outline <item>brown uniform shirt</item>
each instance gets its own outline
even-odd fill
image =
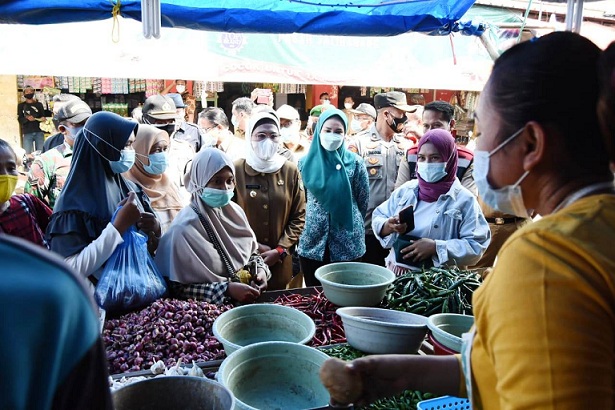
[[[280,170],[274,173],[261,173],[255,170],[247,164],[245,159],[235,160],[236,176],[236,202],[244,209],[251,227],[255,233],[258,242],[268,246],[273,249],[280,245],[291,252],[298,240],[305,224],[305,194],[299,171],[294,163],[287,160]],[[280,264],[270,267],[272,277],[268,284],[268,290],[276,290],[285,289],[292,278],[292,261],[290,255]]]

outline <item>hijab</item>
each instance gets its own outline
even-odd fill
[[[458,158],[455,140],[450,132],[442,129],[435,129],[429,131],[423,135],[419,141],[418,146],[418,152],[420,152],[422,146],[426,143],[430,143],[434,145],[442,158],[446,160],[446,176],[440,181],[433,183],[426,182],[417,174],[418,178],[419,192],[419,200],[427,202],[433,202],[437,201],[439,197],[449,191],[456,178],[457,166]]]
[[[351,229],[353,224],[352,215],[352,205],[353,197],[350,181],[346,169],[353,167],[356,159],[356,155],[347,150],[345,142],[336,151],[329,151],[323,148],[320,142],[321,131],[324,123],[332,117],[336,117],[342,121],[345,132],[347,128],[347,121],[346,116],[341,110],[329,108],[320,115],[314,132],[313,141],[307,154],[302,160],[301,174],[305,186],[331,216],[331,222],[345,229]]]
[[[0,297],[2,301],[2,325],[0,329],[0,350],[2,354],[3,369],[1,373],[0,395],[3,408],[56,408],[61,401],[74,404],[67,407],[83,407],[80,391],[72,388],[67,389],[67,381],[77,374],[75,370],[88,368],[88,381],[97,384],[89,389],[98,399],[103,399],[103,381],[107,373],[101,357],[93,354],[95,346],[102,346],[99,325],[98,313],[82,279],[68,267],[62,258],[38,246],[12,236],[0,234],[0,259],[3,265],[2,278],[0,282]]]
[[[132,168],[122,175],[127,179],[139,185],[149,198],[154,209],[162,211],[169,211],[172,220],[183,207],[177,187],[170,179],[165,172],[159,175],[153,175],[146,172],[142,161],[148,161],[150,152],[153,146],[162,140],[170,143],[169,135],[163,130],[151,125],[143,124],[138,127],[135,141],[132,146],[136,152],[136,161]]]
[[[125,146],[127,141],[139,124],[110,112],[101,111],[93,114],[87,121],[84,127],[76,136],[70,170],[61,193],[57,200],[46,232],[51,246],[51,250],[66,258],[79,252],[99,236],[109,222],[119,202],[127,196],[130,191],[137,191],[137,187],[131,182],[126,180],[119,174],[115,174],[111,169],[109,162],[120,160],[120,152]]]
[[[185,207],[173,221],[167,232],[162,236],[156,257],[156,262],[162,274],[174,281],[187,284],[192,283],[210,283],[228,280],[229,274],[201,221],[191,207]],[[213,229],[214,233],[228,255],[235,271],[246,265],[251,255],[256,252],[258,246],[255,235],[249,225],[246,215],[239,205],[232,201],[226,206],[219,208],[212,208],[206,205],[200,197],[202,190],[216,173],[227,167],[235,174],[233,162],[227,154],[217,148],[205,148],[195,155],[187,189],[192,195],[191,203]]]
[[[275,112],[264,109],[260,111],[253,111],[253,112],[250,118],[246,132],[246,163],[255,170],[262,173],[275,173],[283,166],[286,161],[286,158],[276,152],[270,160],[266,161],[257,156],[254,150],[253,143],[251,139],[253,131],[261,124],[267,122],[274,122],[279,134],[280,126],[280,120]]]

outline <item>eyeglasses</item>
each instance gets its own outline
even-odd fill
[[[289,128],[294,125],[294,124],[299,121],[291,120],[280,121],[280,127],[283,128]]]
[[[277,133],[268,133],[270,134],[264,133],[259,133],[257,134],[253,134],[252,136],[252,140],[258,141],[262,141],[268,138],[269,138],[275,141],[279,139],[280,137],[281,136]]]

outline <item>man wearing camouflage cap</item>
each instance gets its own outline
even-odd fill
[[[90,108],[82,99],[76,98],[69,101],[58,110],[54,117],[58,124],[57,129],[64,137],[64,143],[55,147],[36,157],[30,168],[25,188],[25,192],[33,194],[50,206],[52,209],[63,187],[69,172],[73,153],[72,149],[75,141],[88,118],[93,114]]]

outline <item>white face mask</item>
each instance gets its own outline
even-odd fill
[[[352,109],[353,105],[353,103],[344,103],[344,107],[348,110]]]
[[[298,134],[298,128],[296,131],[295,127],[291,126],[291,127],[280,128],[280,135],[283,142],[292,142]]]
[[[324,100],[321,102],[323,103],[321,104],[326,106],[330,104],[330,100]]]
[[[252,141],[252,146],[257,157],[264,161],[268,161],[278,152],[279,143],[274,141],[270,138],[267,138],[261,141]]]
[[[340,148],[344,142],[344,138],[343,134],[329,133],[322,133],[320,136],[320,143],[322,147],[326,150],[330,151],[334,151]]]
[[[530,217],[530,213],[524,203],[520,184],[528,175],[530,171],[526,171],[514,184],[497,189],[491,187],[488,181],[488,177],[490,162],[490,157],[515,138],[523,131],[525,127],[523,127],[490,152],[478,150],[474,151],[474,168],[473,173],[475,182],[481,199],[490,207],[505,213],[525,218]]]
[[[180,94],[184,93],[186,89],[185,85],[176,85],[176,89],[177,93],[181,93]]]
[[[358,132],[362,131],[361,121],[357,119],[353,119],[351,122],[351,128],[354,132]]]
[[[421,178],[425,181],[430,183],[434,183],[444,178],[448,174],[445,170],[447,164],[443,162],[430,163],[426,162],[417,162],[417,171]]]

